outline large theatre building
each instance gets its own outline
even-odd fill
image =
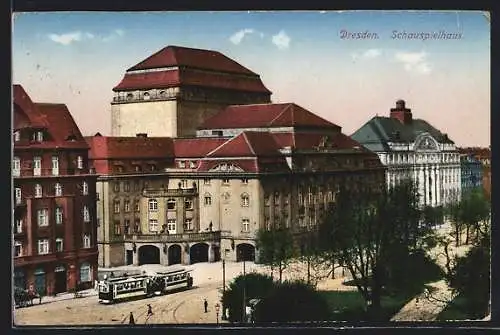
[[[34,289],[41,295],[51,295],[70,290],[78,284],[90,286],[97,274],[97,246],[95,196],[96,175],[90,173],[88,165],[88,152],[89,148],[66,106],[62,104],[34,103],[20,85],[14,85],[13,109],[14,113],[12,170],[14,197],[13,243],[14,273],[14,286]]]
[[[166,265],[216,261],[223,257],[229,260],[258,260],[255,238],[258,230],[280,225],[292,230],[300,244],[300,237],[320,222],[329,202],[334,202],[340,184],[359,190],[385,187],[385,168],[376,155],[341,132],[341,127],[293,103],[270,103],[270,94],[256,74],[218,52],[177,47],[167,47],[130,69],[117,87],[112,105],[112,137],[97,135],[86,139],[91,147],[91,162],[100,176],[97,188],[99,196],[98,204],[100,265],[105,267],[133,264],[160,263]]]

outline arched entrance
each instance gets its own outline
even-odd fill
[[[139,255],[139,265],[146,264],[160,264],[160,252],[159,248],[156,247],[151,245],[144,245],[146,246],[142,246],[138,249]]]
[[[171,245],[168,249],[168,265],[179,264],[181,263],[181,246],[177,245]]]
[[[193,264],[201,262],[208,262],[208,248],[209,248],[208,244],[204,243],[198,243],[191,246],[190,251],[190,263]]]
[[[255,247],[252,245],[247,243],[244,243],[236,245],[237,259],[238,262],[243,261],[252,261],[252,263],[255,259]]]

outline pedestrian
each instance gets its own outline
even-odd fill
[[[206,314],[208,311],[208,303],[206,299],[204,299],[204,310]]]
[[[129,324],[131,325],[135,325],[135,321],[134,319],[133,312],[130,312],[129,319]]]
[[[147,315],[148,317],[152,315],[153,315],[152,307],[149,303],[147,306],[148,306],[148,310]]]

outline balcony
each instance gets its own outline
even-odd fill
[[[220,240],[221,232],[217,231],[215,232],[187,233],[179,234],[162,234],[156,235],[138,234],[134,234],[126,236],[125,239],[126,241],[135,242],[143,242],[166,243],[194,242],[207,241],[215,241]]]
[[[165,197],[193,196],[198,194],[198,190],[195,188],[188,188],[182,189],[147,189],[143,191],[143,196],[152,198]]]

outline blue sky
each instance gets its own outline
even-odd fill
[[[13,19],[13,81],[22,84],[35,101],[66,103],[84,134],[110,133],[110,104],[113,88],[121,79],[126,69],[167,45],[177,45],[218,50],[261,75],[265,84],[273,93],[273,102],[294,102],[342,126],[346,134],[350,134],[376,114],[385,116],[398,98],[406,99],[416,118],[424,118],[447,133],[460,145],[490,145],[490,31],[488,19],[481,12],[408,12],[360,11],[316,12],[162,12],[108,13],[104,12],[60,13],[19,13]],[[462,33],[460,39],[393,39],[393,31],[412,33]],[[341,39],[341,31],[354,33],[367,31],[378,35],[378,39]]]

